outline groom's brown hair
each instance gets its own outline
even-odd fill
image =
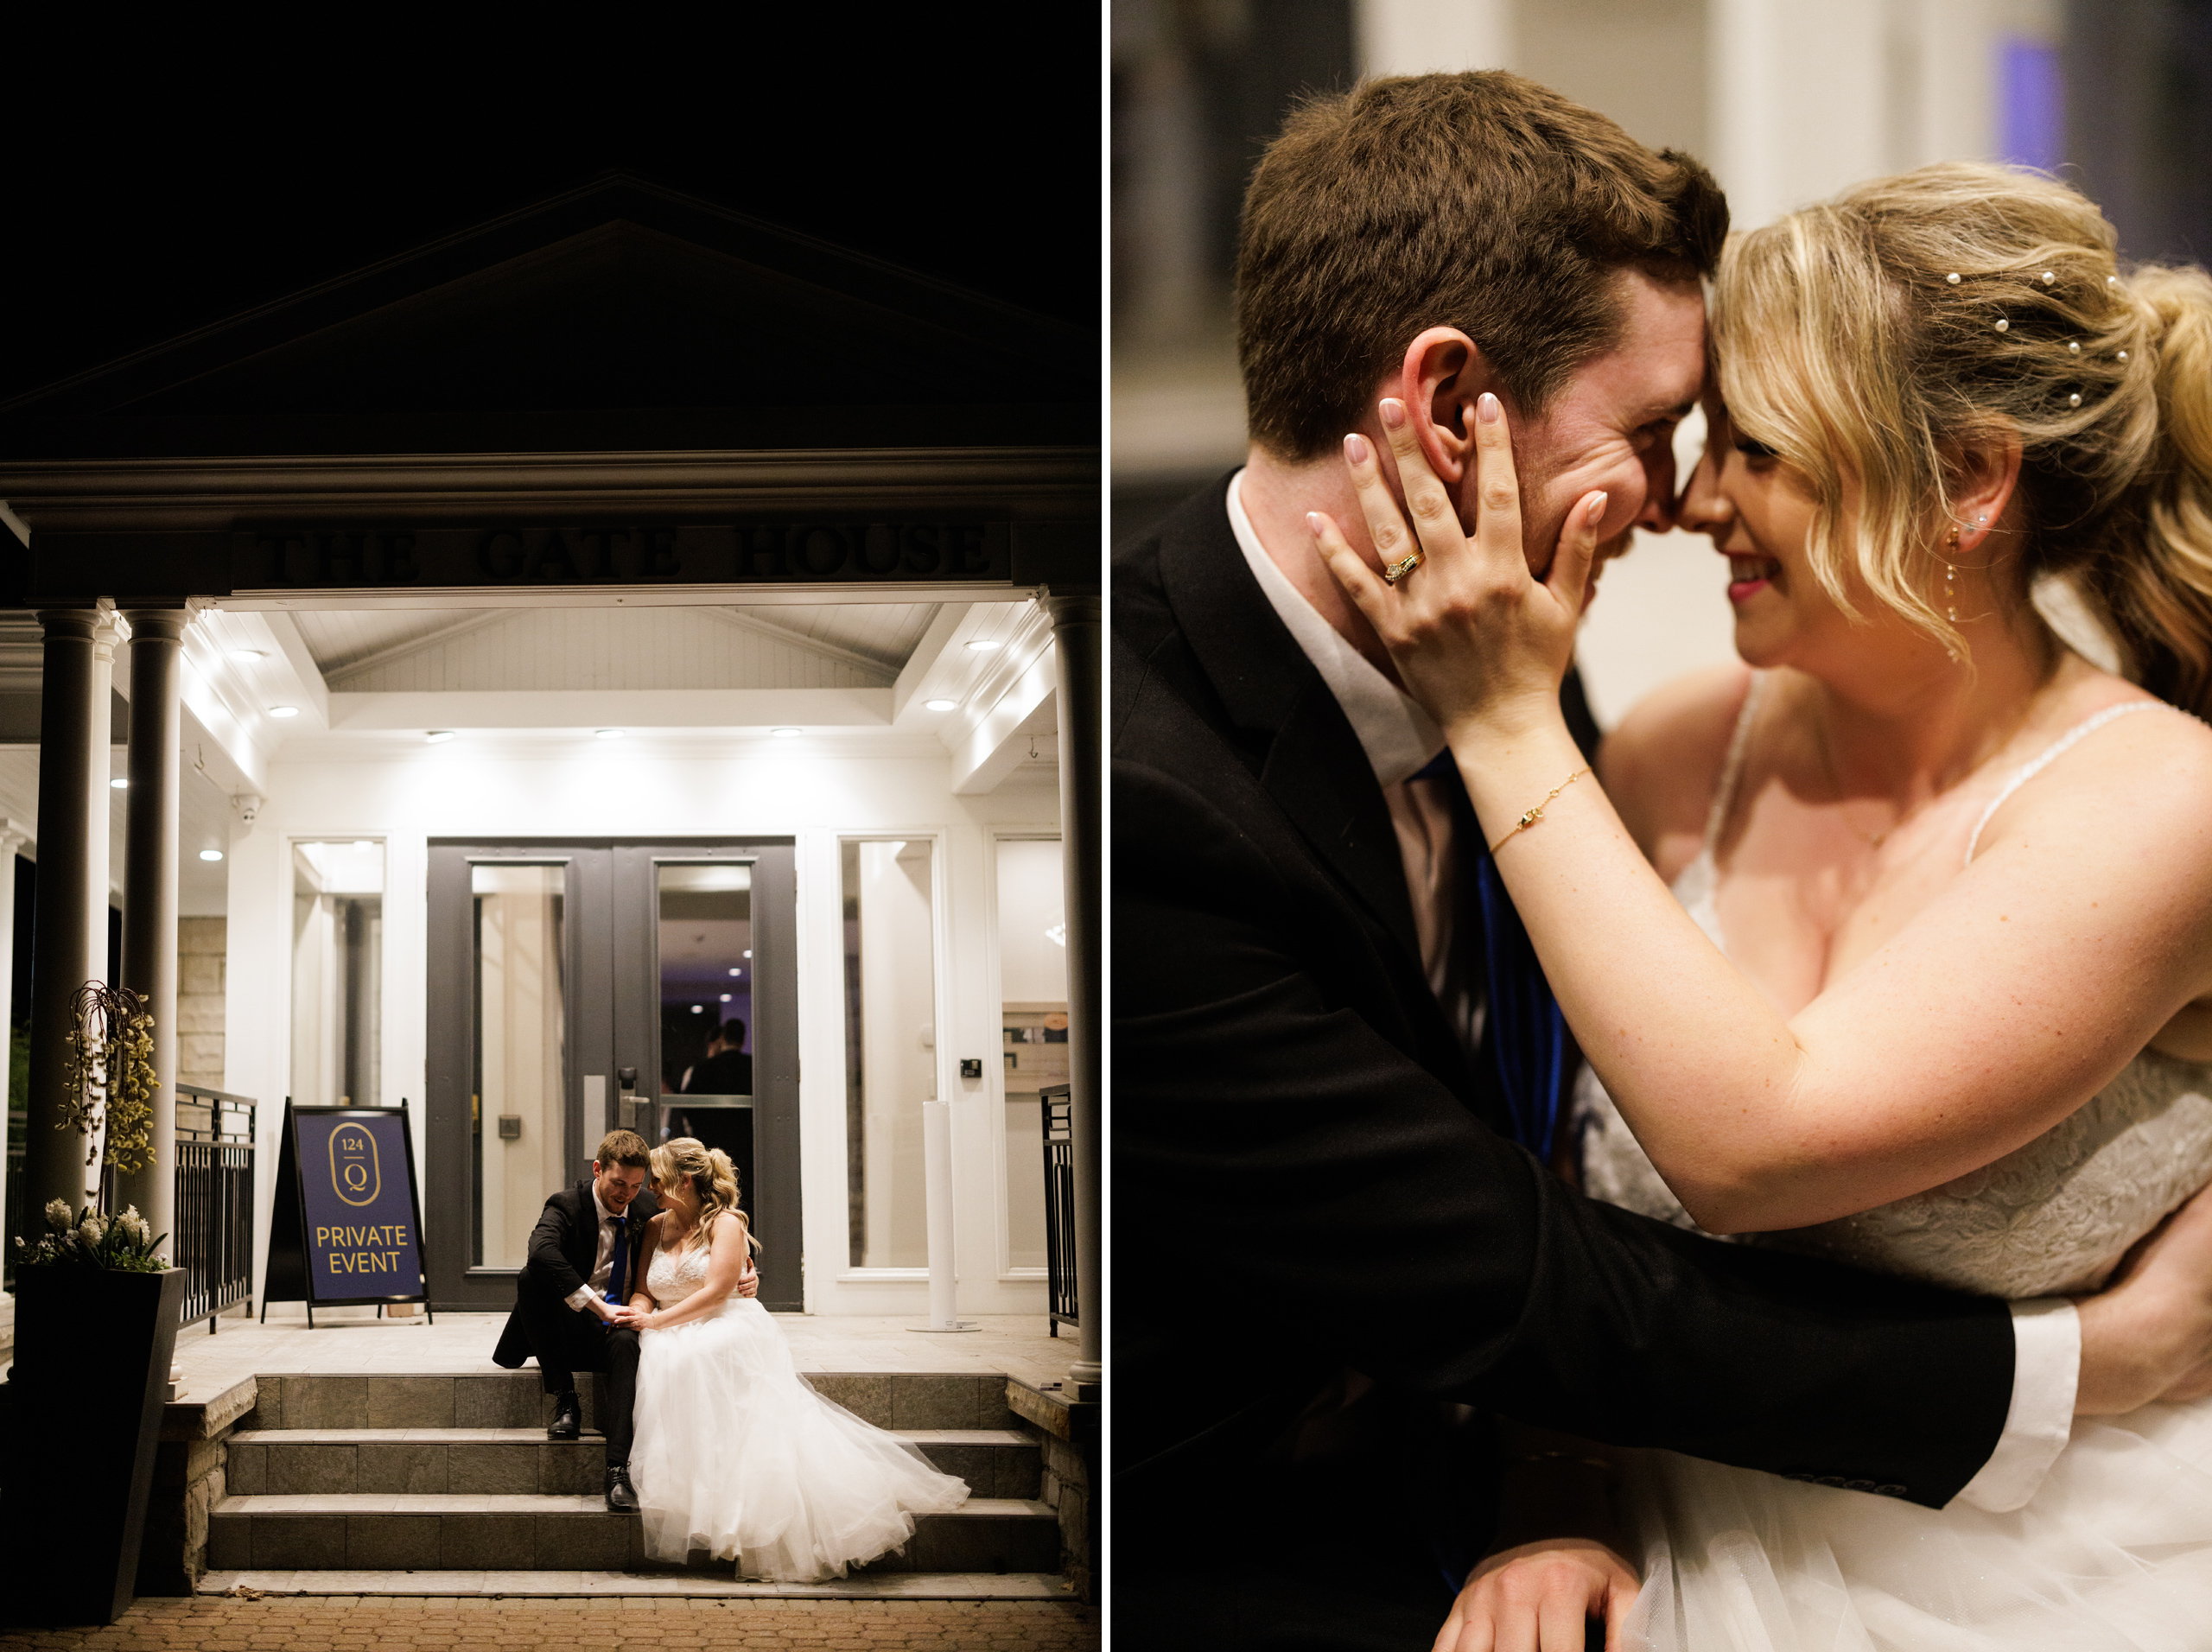
[[[1238,343],[1252,439],[1282,458],[1318,458],[1357,423],[1378,381],[1398,368],[1408,344],[1428,326],[1455,326],[1472,338],[1521,416],[1535,417],[1577,368],[1615,343],[1621,325],[1614,274],[1624,267],[1681,281],[1712,275],[1728,226],[1726,200],[1706,168],[1685,154],[1645,149],[1609,118],[1516,74],[1493,71],[1382,79],[1304,104],[1262,158],[1247,192],[1237,258]]]

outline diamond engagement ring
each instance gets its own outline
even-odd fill
[[[1385,582],[1395,586],[1408,575],[1424,561],[1424,553],[1417,549],[1400,561],[1385,564],[1381,572]]]

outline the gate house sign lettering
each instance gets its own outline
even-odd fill
[[[1010,531],[1007,523],[817,522],[650,526],[545,526],[245,531],[232,536],[232,586],[237,590],[345,588],[759,583],[1011,581]]]

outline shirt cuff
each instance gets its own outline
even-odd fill
[[[563,1299],[571,1308],[578,1312],[588,1311],[590,1305],[597,1293],[586,1283]],[[2069,1405],[2070,1409],[2071,1386],[2069,1378]]]
[[[2042,1299],[2011,1304],[2016,1348],[2014,1384],[2004,1430],[1992,1456],[1955,1500],[1992,1514],[2009,1513],[2027,1504],[2069,1439],[2079,1370],[2081,1338],[2077,1311],[2064,1299]]]

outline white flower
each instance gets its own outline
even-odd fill
[[[44,1213],[50,1225],[58,1231],[67,1232],[73,1224],[73,1212],[66,1202],[57,1199],[48,1203],[44,1208]]]
[[[150,1236],[149,1227],[136,1210],[135,1207],[130,1207],[117,1220],[123,1231],[134,1245],[143,1249],[149,1242]]]
[[[88,1249],[97,1249],[105,1236],[105,1225],[97,1215],[87,1215],[78,1229],[78,1236]]]

